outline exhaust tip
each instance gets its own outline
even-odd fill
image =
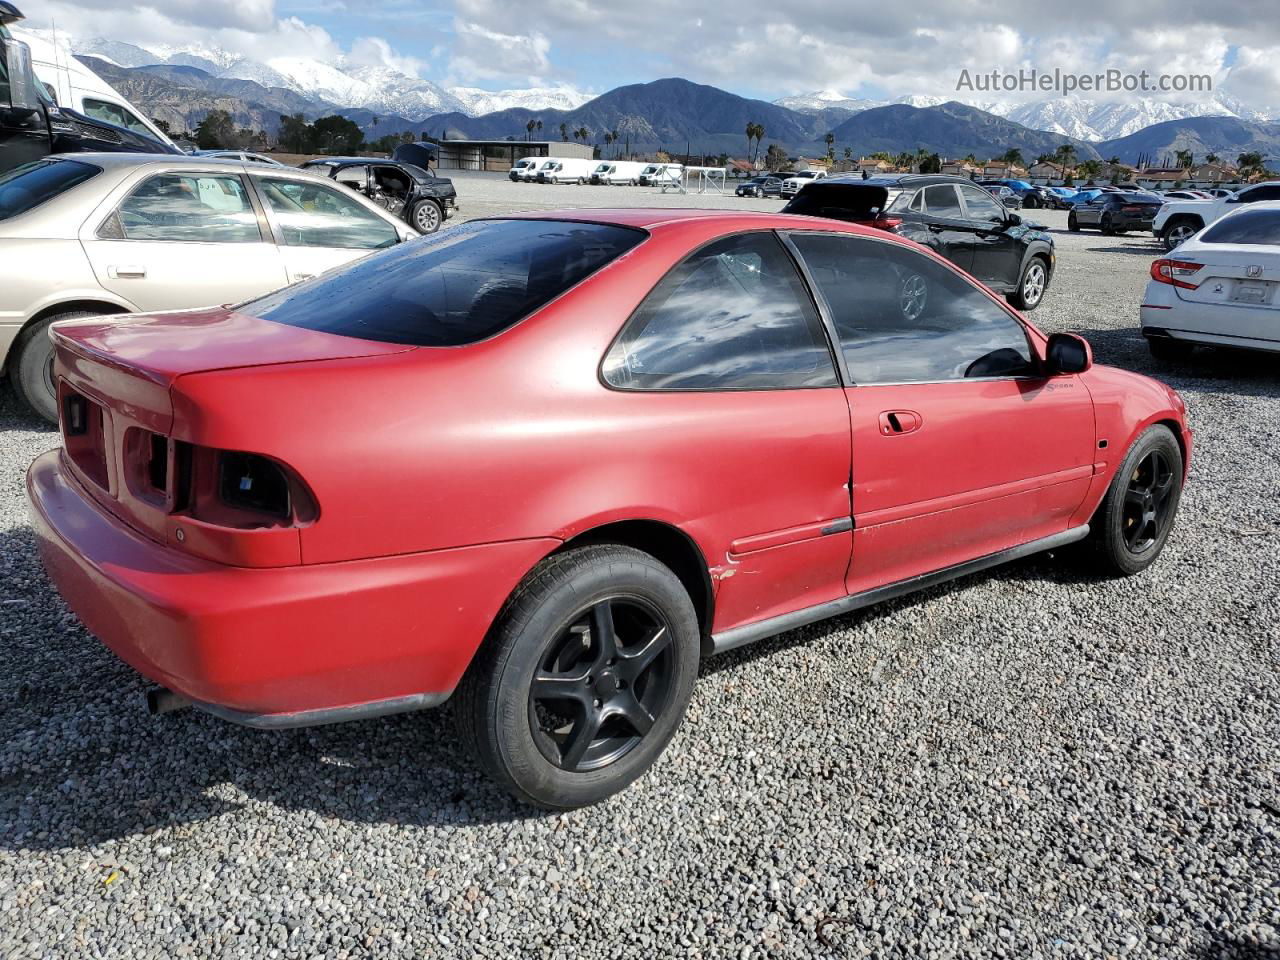
[[[146,703],[149,714],[156,716],[166,714],[184,709],[191,706],[191,701],[185,697],[161,686],[157,686],[149,689],[146,694]]]

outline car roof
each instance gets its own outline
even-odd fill
[[[866,186],[893,187],[900,188],[940,183],[973,184],[972,180],[954,175],[938,174],[891,174],[879,175],[864,179],[858,174],[843,174],[838,176],[829,176],[821,179],[827,184],[846,184]]]
[[[224,157],[181,154],[164,154],[109,152],[76,152],[50,155],[50,159],[83,161],[94,165],[104,170],[116,170],[148,166],[175,166],[188,165],[242,171],[246,164],[237,157]]]
[[[650,230],[684,224],[723,224],[725,232],[755,229],[815,229],[816,222],[824,230],[839,229],[843,232],[857,233],[880,238],[894,236],[883,231],[835,220],[775,212],[742,211],[704,208],[585,208],[544,211],[528,211],[487,218],[498,220],[506,219],[559,220],[606,224]]]

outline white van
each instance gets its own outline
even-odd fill
[[[644,163],[629,161],[611,161],[599,165],[596,172],[592,174],[591,182],[613,185],[636,185],[639,181],[640,173],[646,167]]]
[[[548,158],[548,161],[539,167],[537,177],[539,182],[562,183],[568,183],[575,182],[581,184],[587,183],[596,166],[597,161],[579,158]]]
[[[536,169],[541,159],[537,157],[527,157],[519,160],[509,169],[509,178],[513,181],[517,181],[530,179],[536,173]]]
[[[679,184],[683,174],[683,165],[678,163],[657,163],[645,165],[641,171],[638,178],[640,186],[660,186],[666,184]]]
[[[14,37],[28,44],[31,51],[32,66],[37,77],[48,89],[58,105],[81,113],[98,120],[117,125],[172,147],[173,142],[121,94],[76,59],[65,45],[52,42],[40,35],[26,30],[10,29]]]

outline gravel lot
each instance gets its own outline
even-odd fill
[[[1205,355],[1159,373],[1186,397],[1199,443],[1178,526],[1160,563],[1131,581],[1093,582],[1062,558],[1041,557],[777,639],[706,664],[687,721],[657,768],[621,796],[590,810],[548,816],[517,807],[459,757],[446,711],[274,734],[241,729],[190,711],[152,721],[142,711],[143,682],[82,631],[44,579],[25,520],[24,468],[58,438],[0,400],[0,770],[0,957],[847,957],[1280,957],[1280,377],[1273,359]],[[1060,269],[1036,322],[1088,335],[1101,362],[1154,370],[1136,330],[1136,307],[1155,248],[1150,238],[1065,234],[1063,213],[1034,212],[1058,230]],[[538,206],[697,202],[638,190],[521,185],[457,176],[465,216]],[[774,209],[777,201],[706,201]]]

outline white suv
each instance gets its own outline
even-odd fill
[[[792,174],[784,180],[781,190],[781,198],[786,199],[794,196],[807,183],[817,179],[825,178],[828,174],[823,170],[807,170]]]

